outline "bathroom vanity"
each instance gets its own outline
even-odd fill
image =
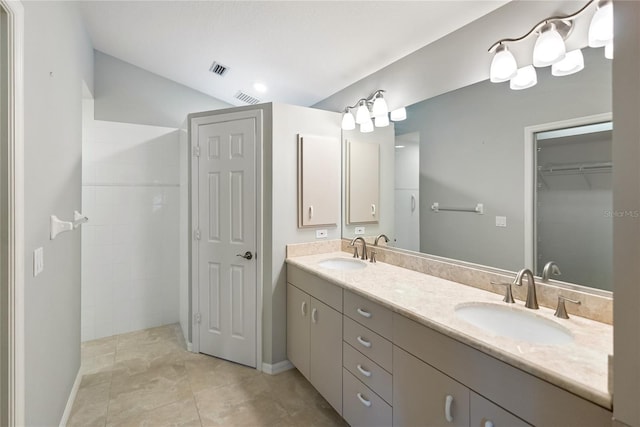
[[[608,354],[612,353],[612,326],[575,316],[566,320],[555,318],[551,309],[527,310],[519,300],[507,309],[536,319],[567,334],[567,342],[552,344],[534,337],[510,338],[502,333],[495,333],[463,319],[456,311],[473,304],[501,310],[505,304],[500,295],[381,262],[371,263],[354,259],[346,251],[287,258],[287,351],[289,359],[351,426],[387,425],[402,426],[427,425],[477,426],[610,426],[612,398],[608,388]]]

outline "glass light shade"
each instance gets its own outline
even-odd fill
[[[567,53],[564,59],[552,65],[552,75],[557,76],[565,76],[570,75],[576,73],[580,71],[584,68],[584,58],[581,50],[577,49]]]
[[[395,110],[391,111],[390,116],[391,120],[395,122],[405,120],[407,116],[406,115],[406,111],[405,107],[402,107]]]
[[[361,124],[367,121],[370,121],[370,114],[365,101],[361,101],[359,106],[356,112],[356,116],[355,119],[356,123]]]
[[[341,128],[344,130],[354,130],[356,125],[354,116],[348,111],[346,111],[343,116],[342,121]]]
[[[554,23],[549,23],[542,27],[541,32],[536,41],[533,53],[533,65],[537,67],[543,67],[551,65],[564,59],[566,52],[566,47],[563,39],[556,29]]]
[[[512,53],[508,50],[507,46],[500,44],[497,48],[491,64],[490,73],[490,81],[496,83],[503,82],[509,80],[515,76],[517,71],[517,63]]]
[[[369,120],[365,122],[360,124],[360,132],[364,133],[368,133],[373,132],[374,128],[374,126],[373,122],[370,117]]]
[[[604,54],[605,58],[609,59],[613,59],[614,53],[613,41],[612,41],[605,45]]]
[[[375,98],[372,109],[372,113],[373,117],[376,117],[387,116],[388,112],[388,107],[386,102],[381,94],[380,94]]]
[[[385,116],[379,116],[374,118],[375,123],[375,127],[384,127],[389,126],[389,120],[388,115],[383,115]]]
[[[606,46],[609,42],[613,40],[613,6],[612,2],[607,2],[598,8],[591,21],[588,34],[588,45],[591,47],[599,47]]]
[[[531,65],[518,69],[515,77],[511,79],[510,84],[510,88],[514,90],[520,90],[529,88],[537,84],[537,74],[535,68]]]

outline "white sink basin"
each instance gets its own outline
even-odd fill
[[[515,308],[506,304],[502,305],[487,303],[467,303],[456,306],[455,311],[456,315],[467,322],[500,336],[511,338],[515,340],[525,341],[536,344],[553,345],[560,345],[569,343],[574,340],[572,333],[565,327],[551,320],[547,319],[525,309]]]
[[[327,259],[320,262],[317,264],[321,267],[333,270],[357,270],[364,269],[367,265],[366,263],[358,259],[348,258],[330,258],[332,259]]]

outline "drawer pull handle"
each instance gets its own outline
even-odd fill
[[[484,424],[483,423],[483,427],[494,427],[494,423],[490,420],[486,420]]]
[[[367,407],[371,407],[372,403],[370,400],[365,399],[361,393],[359,391],[356,395],[363,405]]]
[[[372,345],[371,342],[368,341],[363,339],[361,336],[358,336],[357,339],[359,343],[365,347],[370,348],[371,348]]]
[[[453,396],[449,395],[447,395],[445,401],[445,417],[446,421],[450,423],[453,422],[452,408],[453,400],[454,400]]]
[[[301,313],[303,317],[306,316],[306,305],[307,305],[306,301],[303,301],[301,305]]]
[[[358,363],[357,368],[361,374],[367,377],[369,377],[372,375],[371,372],[365,369],[359,364]]]
[[[361,309],[362,308],[357,308],[357,313],[366,318],[371,318],[372,316],[372,314],[371,313]]]
[[[317,323],[317,309],[315,308],[312,309],[311,318],[313,323]]]

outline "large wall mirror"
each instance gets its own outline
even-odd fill
[[[561,272],[555,279],[602,290],[611,290],[612,207],[611,202],[611,118],[612,100],[611,61],[605,58],[603,49],[584,49],[585,67],[580,73],[563,77],[552,77],[549,68],[538,68],[538,85],[525,90],[511,91],[508,83],[496,84],[485,81],[428,99],[407,107],[407,120],[395,123],[394,140],[381,143],[393,145],[392,161],[381,152],[381,163],[387,166],[380,174],[382,198],[393,200],[392,207],[380,207],[380,228],[365,233],[368,237],[383,232],[393,239],[390,244],[396,247],[511,271],[529,267],[540,275],[546,262],[555,261]],[[343,223],[343,238],[354,238],[354,228]],[[372,134],[358,135],[359,138],[381,138],[377,130]]]

